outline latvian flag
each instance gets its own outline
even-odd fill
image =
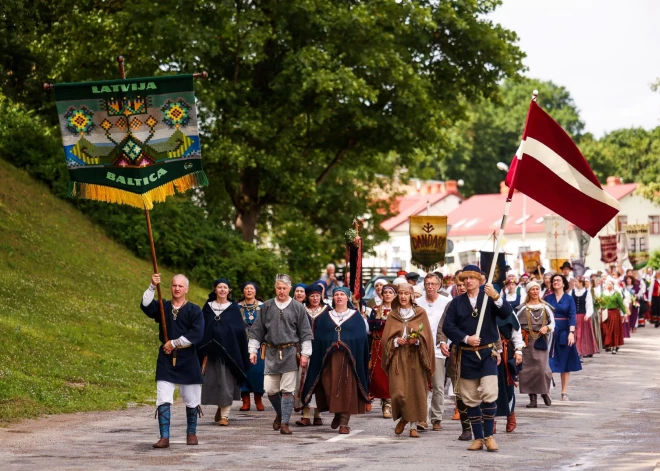
[[[570,137],[536,102],[532,100],[521,144],[511,164],[506,180],[506,184],[527,195],[577,226],[593,238],[620,210],[620,203],[606,192],[602,188],[586,160]]]

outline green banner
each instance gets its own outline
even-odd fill
[[[151,208],[154,201],[162,201],[172,193],[207,184],[206,177],[203,171],[192,75],[141,78],[90,82],[57,84],[54,88],[65,157],[71,180],[71,195],[108,202],[129,204],[141,208]]]

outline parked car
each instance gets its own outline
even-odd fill
[[[396,277],[396,275],[377,275],[370,280],[365,287],[365,292],[364,301],[367,302],[375,297],[375,290],[374,283],[379,279],[385,279],[388,283],[392,283]]]

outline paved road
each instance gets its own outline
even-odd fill
[[[229,427],[219,427],[211,423],[214,411],[208,406],[198,429],[199,447],[185,446],[185,409],[181,403],[174,406],[171,449],[154,451],[151,446],[157,439],[157,423],[153,416],[153,408],[134,408],[121,411],[61,415],[26,421],[0,430],[0,469],[92,469],[96,470],[153,469],[168,466],[172,469],[287,469],[291,470],[388,469],[448,469],[455,471],[472,469],[541,470],[654,470],[660,461],[658,438],[660,434],[660,330],[646,327],[630,340],[618,355],[601,354],[584,361],[584,371],[573,375],[569,402],[555,401],[551,408],[524,409],[528,397],[519,395],[518,428],[514,433],[505,434],[503,420],[496,436],[500,449],[499,453],[467,452],[465,443],[456,440],[460,430],[459,422],[449,420],[452,410],[447,409],[443,432],[424,432],[419,440],[393,434],[394,423],[379,417],[377,411],[351,419],[352,435],[340,436],[327,425],[322,427],[295,428],[292,436],[283,436],[271,429],[272,411],[241,413],[236,402]],[[325,420],[328,425],[331,417],[325,413]]]

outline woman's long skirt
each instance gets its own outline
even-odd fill
[[[637,326],[639,315],[640,308],[636,306],[631,305],[630,310],[629,322],[631,330],[632,329],[637,327]]]
[[[262,360],[258,351],[257,356],[257,363],[250,368],[247,373],[247,382],[244,383],[241,388],[241,392],[246,393],[254,393],[260,395],[264,395],[264,380],[265,360]]]
[[[567,344],[562,346],[562,340],[567,340],[570,329],[568,319],[555,319],[555,330],[551,347],[550,364],[553,373],[558,373],[573,372],[580,371],[582,368],[577,348],[575,344],[571,346]]]
[[[509,340],[502,339],[502,343],[507,342],[506,355],[506,359],[503,351],[501,361],[498,367],[498,397],[496,402],[497,406],[496,416],[508,416],[515,412],[515,391],[513,382],[515,373],[508,371],[509,366],[507,362],[515,356],[515,349],[512,342]]]
[[[379,333],[374,333],[372,342],[369,368],[370,372],[369,385],[369,393],[373,398],[386,399],[390,399],[389,384],[389,379],[387,374],[382,368],[381,363],[382,365],[383,348],[381,339]]]
[[[575,337],[578,354],[581,356],[593,355],[597,350],[597,346],[594,333],[592,319],[587,319],[585,314],[578,313],[577,316]]]
[[[316,387],[315,392],[316,401],[319,411],[328,411],[333,413],[364,414],[366,410],[366,403],[360,394],[358,388],[358,382],[353,370],[351,360],[348,354],[342,350],[333,352],[330,358],[324,368],[321,378],[321,387]]]
[[[519,389],[521,394],[549,394],[552,378],[552,373],[549,364],[549,355],[551,346],[551,342],[548,341],[548,349],[544,350],[540,350],[533,347],[534,340],[530,338],[530,342],[528,347],[524,349],[523,356],[523,367],[519,374]],[[548,334],[545,339],[548,339]]]
[[[606,348],[612,348],[624,345],[622,316],[620,314],[619,309],[608,309],[608,318],[602,324],[603,346]]]
[[[603,348],[602,337],[601,320],[601,315],[600,311],[596,310],[595,311],[591,319],[592,321],[592,325],[596,343],[597,348],[596,353],[600,353]]]
[[[204,377],[204,383],[202,389],[202,396],[201,400],[203,405],[228,406],[232,404],[234,400],[240,400],[240,387],[232,373],[225,363],[217,358],[213,359],[209,358]]]

